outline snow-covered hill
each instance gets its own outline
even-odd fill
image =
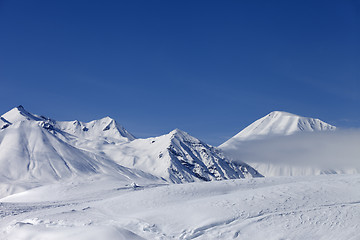
[[[263,139],[278,136],[290,135],[295,133],[302,132],[330,131],[336,129],[336,127],[322,121],[318,119],[298,116],[298,115],[280,111],[274,111],[259,119],[222,144],[219,147],[225,149],[230,148],[234,148],[239,142],[253,140]]]

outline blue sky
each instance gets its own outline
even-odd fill
[[[166,133],[178,127],[213,145],[220,144],[252,122],[273,110],[282,110],[305,116],[316,117],[340,127],[360,127],[360,1],[135,1],[31,1],[1,0],[0,5],[0,112],[3,113],[20,104],[32,112],[42,114],[58,120],[71,120],[76,119],[87,121],[109,115],[138,137],[154,136]]]

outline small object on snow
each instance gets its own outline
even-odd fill
[[[133,182],[129,185],[134,189],[141,187],[138,185],[134,182]]]

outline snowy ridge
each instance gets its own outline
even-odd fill
[[[124,142],[131,141],[135,139],[135,137],[113,119],[109,117],[106,117],[101,119],[88,122],[82,122],[77,120],[73,121],[56,121],[55,126],[60,130],[79,138],[92,139],[99,138],[107,138],[115,140],[123,141]]]
[[[133,140],[136,138],[113,119],[109,117],[106,117],[98,120],[94,120],[89,122],[82,122],[77,120],[73,121],[58,121],[48,118],[44,116],[40,116],[29,112],[21,105],[14,108],[9,111],[1,116],[0,121],[0,128],[4,128],[3,125],[10,125],[17,122],[22,121],[34,121],[38,122],[49,129],[55,130],[53,129],[59,130],[68,134],[72,135],[77,138],[88,138],[92,139],[105,138],[124,142]]]
[[[1,118],[6,120],[6,121],[10,123],[14,123],[20,121],[25,121],[25,120],[29,121],[33,120],[34,121],[40,121],[45,120],[45,118],[32,114],[25,110],[23,106],[21,105],[19,105],[19,106],[12,109],[6,113],[1,116]]]
[[[11,125],[12,124],[5,119],[6,118],[0,117],[0,118],[0,130],[4,129]]]
[[[173,165],[169,169],[169,174],[170,178],[174,183],[182,180],[190,181],[194,180],[194,177],[205,181],[216,180],[232,179],[252,177],[261,177],[261,175],[254,169],[248,165],[242,162],[237,165],[233,165],[228,162],[220,151],[213,147],[191,136],[187,133],[178,129],[177,129],[169,133],[171,137],[170,144],[167,149]],[[191,178],[190,179],[186,172],[190,173]]]
[[[221,145],[220,144],[220,148],[231,148],[239,142],[243,141],[263,139],[276,136],[290,135],[299,132],[331,131],[336,129],[336,127],[322,121],[318,119],[298,116],[298,115],[280,111],[274,111],[263,117],[257,120],[253,123]]]

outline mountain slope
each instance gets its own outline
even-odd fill
[[[263,117],[257,120],[244,129],[224,143],[218,147],[223,148],[233,148],[237,146],[235,145],[243,141],[256,140],[277,136],[291,135],[300,132],[332,131],[336,129],[336,127],[322,121],[318,119],[303,117],[293,114],[285,112],[278,111],[274,111]]]

